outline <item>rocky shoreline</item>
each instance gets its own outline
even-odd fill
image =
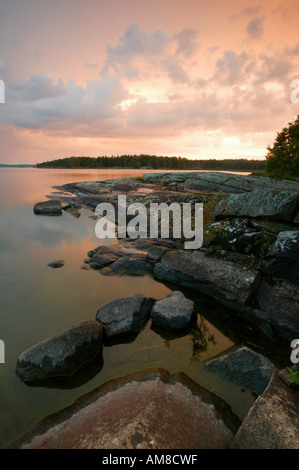
[[[199,250],[185,250],[182,240],[168,239],[123,239],[112,245],[95,247],[89,251],[81,268],[98,270],[102,275],[150,275],[175,287],[171,295],[158,301],[140,294],[128,298],[116,299],[100,308],[92,320],[79,324],[25,351],[19,358],[16,371],[20,378],[29,384],[68,379],[94,360],[100,361],[102,343],[129,334],[138,334],[149,320],[160,328],[177,331],[188,326],[194,314],[194,303],[180,291],[186,289],[208,296],[232,311],[236,317],[247,320],[279,346],[280,342],[290,342],[299,335],[299,183],[287,181],[273,182],[266,178],[218,173],[147,173],[141,178],[67,184],[57,188],[61,195],[56,194],[47,201],[36,204],[34,213],[61,216],[65,210],[78,217],[82,207],[93,211],[100,202],[109,202],[117,208],[118,194],[126,194],[128,203],[141,202],[147,205],[152,202],[201,202],[204,207],[204,244]],[[63,446],[73,448],[108,448],[112,445],[121,448],[171,448],[171,440],[166,441],[155,422],[158,418],[160,406],[168,416],[175,448],[298,448],[298,424],[299,396],[285,368],[253,350],[241,346],[205,364],[208,371],[253,392],[258,398],[242,424],[229,411],[234,427],[225,420],[227,404],[222,404],[216,415],[210,414],[211,406],[215,407],[218,398],[209,391],[194,392],[197,386],[190,386],[183,392],[187,379],[175,378],[171,394],[166,385],[173,380],[167,371],[159,371],[141,372],[128,379],[120,379],[115,390],[104,386],[67,409],[50,418],[12,446],[36,448]],[[196,416],[209,415],[206,425],[211,435],[207,441],[201,441],[200,431],[187,438],[180,436],[179,424],[191,419],[190,415],[177,411],[182,406]],[[108,416],[99,412],[104,402],[108,404],[114,393],[123,405],[125,428],[110,426],[107,439],[103,439],[105,426],[109,426]],[[130,412],[127,402],[129,383],[133,393],[155,396],[150,403],[131,404]],[[92,435],[91,429],[97,426],[97,418],[103,425],[103,431]],[[74,438],[74,429],[78,432],[78,426],[82,426],[82,434]],[[90,414],[89,407],[96,409],[94,420]],[[163,409],[162,402],[170,407]]]

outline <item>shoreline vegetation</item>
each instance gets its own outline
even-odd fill
[[[77,156],[62,158],[44,162],[37,163],[36,168],[87,169],[103,169],[107,168],[126,169],[181,170],[211,170],[218,171],[222,170],[231,171],[265,171],[266,165],[266,160],[229,159],[200,159],[193,160],[180,157],[173,157],[150,155],[142,154],[138,155],[105,156],[93,157]]]

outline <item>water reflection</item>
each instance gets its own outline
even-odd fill
[[[205,353],[211,345],[216,345],[216,341],[215,334],[211,333],[208,327],[205,319],[199,314],[197,317],[196,327],[192,328],[189,334],[192,344],[192,355],[190,359],[191,362],[200,359],[203,353]]]
[[[103,360],[102,351],[100,351],[98,355],[91,361],[82,366],[76,373],[69,377],[55,377],[38,381],[25,382],[27,386],[32,387],[40,387],[60,389],[74,389],[82,386],[92,380],[96,375],[100,373],[103,368],[104,363]]]
[[[1,310],[0,321],[0,336],[6,343],[6,363],[0,365],[0,447],[4,446],[29,429],[44,417],[69,405],[80,396],[114,378],[152,366],[160,366],[172,372],[181,370],[198,382],[204,382],[210,388],[214,386],[217,394],[224,397],[233,406],[237,404],[240,415],[251,405],[245,396],[239,404],[232,394],[230,384],[225,397],[225,384],[214,377],[207,376],[201,369],[200,362],[218,354],[234,344],[231,340],[212,324],[207,321],[200,325],[192,324],[189,330],[174,336],[151,329],[150,321],[138,336],[113,344],[103,346],[103,361],[91,365],[70,381],[53,385],[29,387],[15,375],[15,365],[20,354],[35,344],[83,320],[94,319],[98,309],[106,303],[119,297],[129,296],[141,292],[145,295],[159,299],[172,293],[172,287],[156,281],[149,275],[136,277],[128,276],[101,277],[94,271],[80,269],[88,251],[100,243],[94,232],[95,221],[89,218],[93,213],[80,209],[81,217],[77,218],[64,211],[62,217],[40,217],[33,214],[33,207],[35,203],[46,199],[44,195],[52,193],[53,186],[78,181],[142,175],[147,171],[93,171],[38,170],[32,169],[0,169],[1,222],[0,235],[0,248],[1,262],[0,285]],[[48,263],[56,259],[65,259],[65,267],[55,270],[48,267]],[[190,365],[190,356],[195,358]]]

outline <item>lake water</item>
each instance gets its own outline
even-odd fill
[[[143,175],[145,170],[59,170],[2,168],[0,172],[1,209],[0,230],[0,256],[1,262],[0,285],[1,310],[0,325],[0,338],[5,342],[5,363],[0,365],[0,447],[4,447],[31,428],[44,417],[69,405],[78,397],[111,379],[150,367],[163,367],[172,372],[181,370],[203,386],[224,399],[242,420],[256,398],[250,393],[202,370],[202,362],[234,345],[239,339],[227,326],[224,331],[211,320],[215,311],[215,318],[226,314],[222,308],[205,299],[196,299],[198,310],[197,321],[189,332],[180,337],[153,332],[150,322],[134,341],[121,343],[103,347],[103,363],[67,388],[32,387],[25,384],[15,375],[15,366],[19,355],[25,350],[50,336],[86,319],[94,319],[98,308],[114,298],[141,293],[160,299],[171,293],[172,289],[148,276],[105,276],[96,271],[80,269],[88,251],[101,244],[112,242],[108,240],[99,240],[95,235],[95,221],[89,217],[93,213],[84,209],[78,219],[67,213],[59,217],[35,216],[32,209],[36,202],[46,200],[46,195],[54,191],[53,186],[78,181],[108,179]],[[58,269],[52,269],[46,265],[55,259],[65,259],[65,267]]]

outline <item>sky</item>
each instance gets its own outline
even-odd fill
[[[0,164],[34,163],[72,156],[88,156],[134,154],[144,154],[198,158],[246,158],[265,159],[268,145],[272,145],[278,132],[299,114],[299,0],[204,0],[0,0],[0,77],[5,89],[5,97],[0,95]]]

